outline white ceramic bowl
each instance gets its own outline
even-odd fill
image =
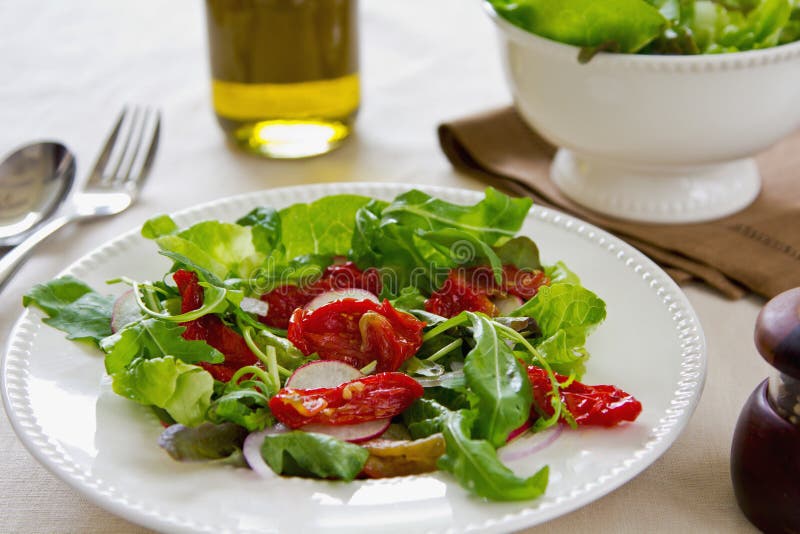
[[[579,49],[531,34],[510,24],[484,2],[484,7],[497,27],[506,74],[517,109],[526,122],[560,149],[551,168],[551,178],[568,197],[596,211],[622,218],[652,222],[693,222],[719,218],[743,209],[754,200],[760,190],[760,178],[753,156],[800,127],[800,41],[768,49],[729,54],[694,56],[656,56],[600,53],[585,65],[577,61]]]

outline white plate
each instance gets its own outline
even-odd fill
[[[105,379],[101,354],[64,338],[62,333],[41,324],[39,312],[24,312],[11,334],[3,369],[3,397],[14,428],[30,452],[53,473],[103,507],[130,520],[158,530],[184,532],[397,532],[489,530],[507,531],[537,524],[579,508],[620,486],[654,462],[678,437],[698,402],[705,376],[705,341],[696,316],[683,294],[664,272],[629,245],[590,225],[550,209],[533,207],[522,232],[538,241],[545,264],[563,260],[608,304],[608,319],[588,340],[592,355],[585,378],[586,383],[612,383],[639,397],[645,408],[636,423],[613,429],[565,430],[553,444],[520,459],[522,449],[535,447],[542,437],[520,438],[502,453],[518,474],[530,474],[546,463],[552,472],[546,496],[532,502],[492,503],[473,498],[445,473],[345,483],[296,479],[260,480],[248,469],[175,463],[155,444],[162,427],[147,409],[112,394]],[[105,280],[121,275],[159,280],[171,262],[157,254],[155,245],[139,236],[137,229],[97,249],[65,270],[103,291]],[[181,226],[209,218],[234,220],[256,205],[281,207],[335,193],[351,192],[389,199],[408,188],[400,184],[335,184],[278,189],[215,201],[177,214],[176,219]],[[429,193],[460,203],[475,203],[482,195],[471,191],[425,187]]]

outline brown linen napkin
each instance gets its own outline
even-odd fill
[[[762,190],[754,203],[743,211],[720,220],[693,224],[667,225],[630,222],[602,215],[578,205],[563,195],[549,179],[549,166],[556,149],[527,126],[511,107],[468,117],[440,125],[438,133],[442,148],[455,168],[475,174],[504,189],[533,198],[535,202],[568,212],[617,235],[655,260],[681,285],[698,278],[731,298],[740,298],[748,292],[743,287],[768,298],[790,288],[800,286],[800,130],[757,158],[763,181]]]

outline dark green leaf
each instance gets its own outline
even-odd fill
[[[532,390],[526,370],[515,356],[512,350],[498,334],[493,322],[485,316],[468,312],[476,345],[467,355],[464,367],[464,371],[468,387],[477,396],[479,417],[476,423],[476,435],[487,440],[496,448],[505,444],[509,434],[521,426],[529,419],[532,400]]]
[[[529,238],[524,236],[520,236],[509,240],[494,249],[502,264],[511,264],[521,269],[540,270],[543,268],[540,260],[538,246]]]
[[[253,244],[257,251],[267,256],[273,252],[281,243],[281,220],[277,211],[270,207],[257,207],[250,211],[248,214],[236,221],[238,225],[251,227]]]
[[[111,334],[111,320],[114,298],[101,295],[79,280],[71,276],[64,276],[43,284],[35,285],[23,298],[23,306],[34,305],[47,313],[48,317],[44,319],[45,323],[66,333],[68,339],[86,341],[96,344],[105,337]]]

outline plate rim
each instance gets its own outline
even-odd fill
[[[682,353],[679,376],[669,408],[650,433],[656,436],[637,450],[635,456],[588,485],[577,496],[566,498],[565,506],[556,501],[545,508],[528,506],[501,516],[463,526],[462,530],[504,531],[534,526],[570,513],[614,491],[646,470],[671,447],[685,429],[702,396],[707,373],[707,343],[697,314],[683,291],[661,268],[636,248],[606,231],[578,218],[553,208],[534,205],[525,220],[534,218],[577,235],[616,255],[625,267],[640,275],[665,305],[677,330]],[[25,309],[12,327],[3,354],[0,382],[4,408],[17,437],[36,460],[55,476],[102,508],[136,524],[161,531],[213,532],[230,527],[199,523],[171,512],[132,501],[127,495],[88,473],[81,473],[76,464],[68,465],[65,456],[38,426],[30,403],[24,405],[28,358],[41,322],[33,320],[31,310]],[[252,204],[254,197],[267,199],[269,194],[286,195],[298,190],[310,198],[343,193],[371,195],[374,189],[396,194],[415,188],[436,195],[451,195],[471,196],[477,201],[482,193],[478,190],[430,185],[389,182],[337,182],[302,184],[238,194],[196,204],[169,214],[176,219],[196,217],[207,209],[222,206],[232,210],[238,204]],[[139,236],[141,223],[128,231],[99,245],[60,271],[56,276],[80,273],[110,254],[124,252],[126,243]]]

